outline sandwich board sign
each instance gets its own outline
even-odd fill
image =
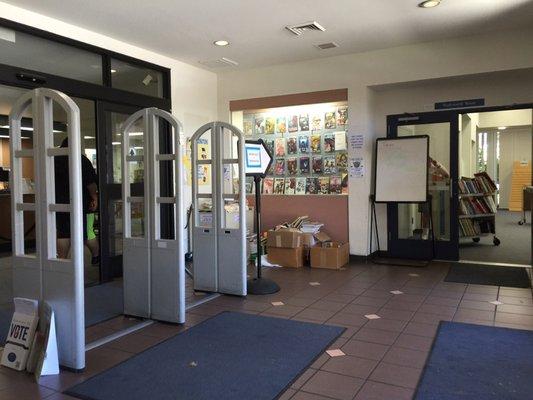
[[[262,139],[257,140],[249,140],[245,141],[244,152],[244,158],[245,172],[246,176],[255,176],[264,177],[269,168],[272,163],[272,156]]]
[[[39,317],[37,300],[21,298],[14,298],[14,303],[15,309],[9,330],[1,360],[1,365],[20,371],[25,369],[33,341]]]

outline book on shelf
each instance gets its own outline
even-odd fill
[[[493,198],[491,196],[487,197],[464,197],[460,199],[459,204],[460,215],[467,215],[490,214],[495,214],[497,210],[496,211],[496,206]]]
[[[482,220],[478,221],[470,219],[459,219],[459,226],[460,230],[459,233],[460,237],[474,237],[492,233],[495,233],[495,226],[493,220]]]
[[[459,194],[480,194],[491,195],[497,191],[496,185],[494,182],[486,172],[479,173],[475,173],[473,178],[465,177],[461,177],[458,183],[459,189]]]

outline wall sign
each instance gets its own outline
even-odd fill
[[[441,110],[461,108],[476,107],[485,106],[485,98],[479,98],[477,99],[459,100],[440,102],[435,103],[435,110]]]

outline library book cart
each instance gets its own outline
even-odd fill
[[[471,239],[476,243],[480,242],[482,236],[492,236],[494,245],[498,246],[501,242],[496,235],[497,188],[494,182],[486,172],[476,173],[473,178],[462,177],[459,182],[459,235],[461,239]]]

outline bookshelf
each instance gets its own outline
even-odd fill
[[[500,241],[496,235],[496,223],[497,201],[496,197],[497,193],[497,188],[494,182],[485,171],[480,173],[474,174],[474,178],[462,177],[458,183],[459,189],[459,213],[458,217],[459,221],[459,235],[460,239],[471,239],[476,243],[480,242],[481,237],[488,236],[492,236],[494,245],[499,245]]]

